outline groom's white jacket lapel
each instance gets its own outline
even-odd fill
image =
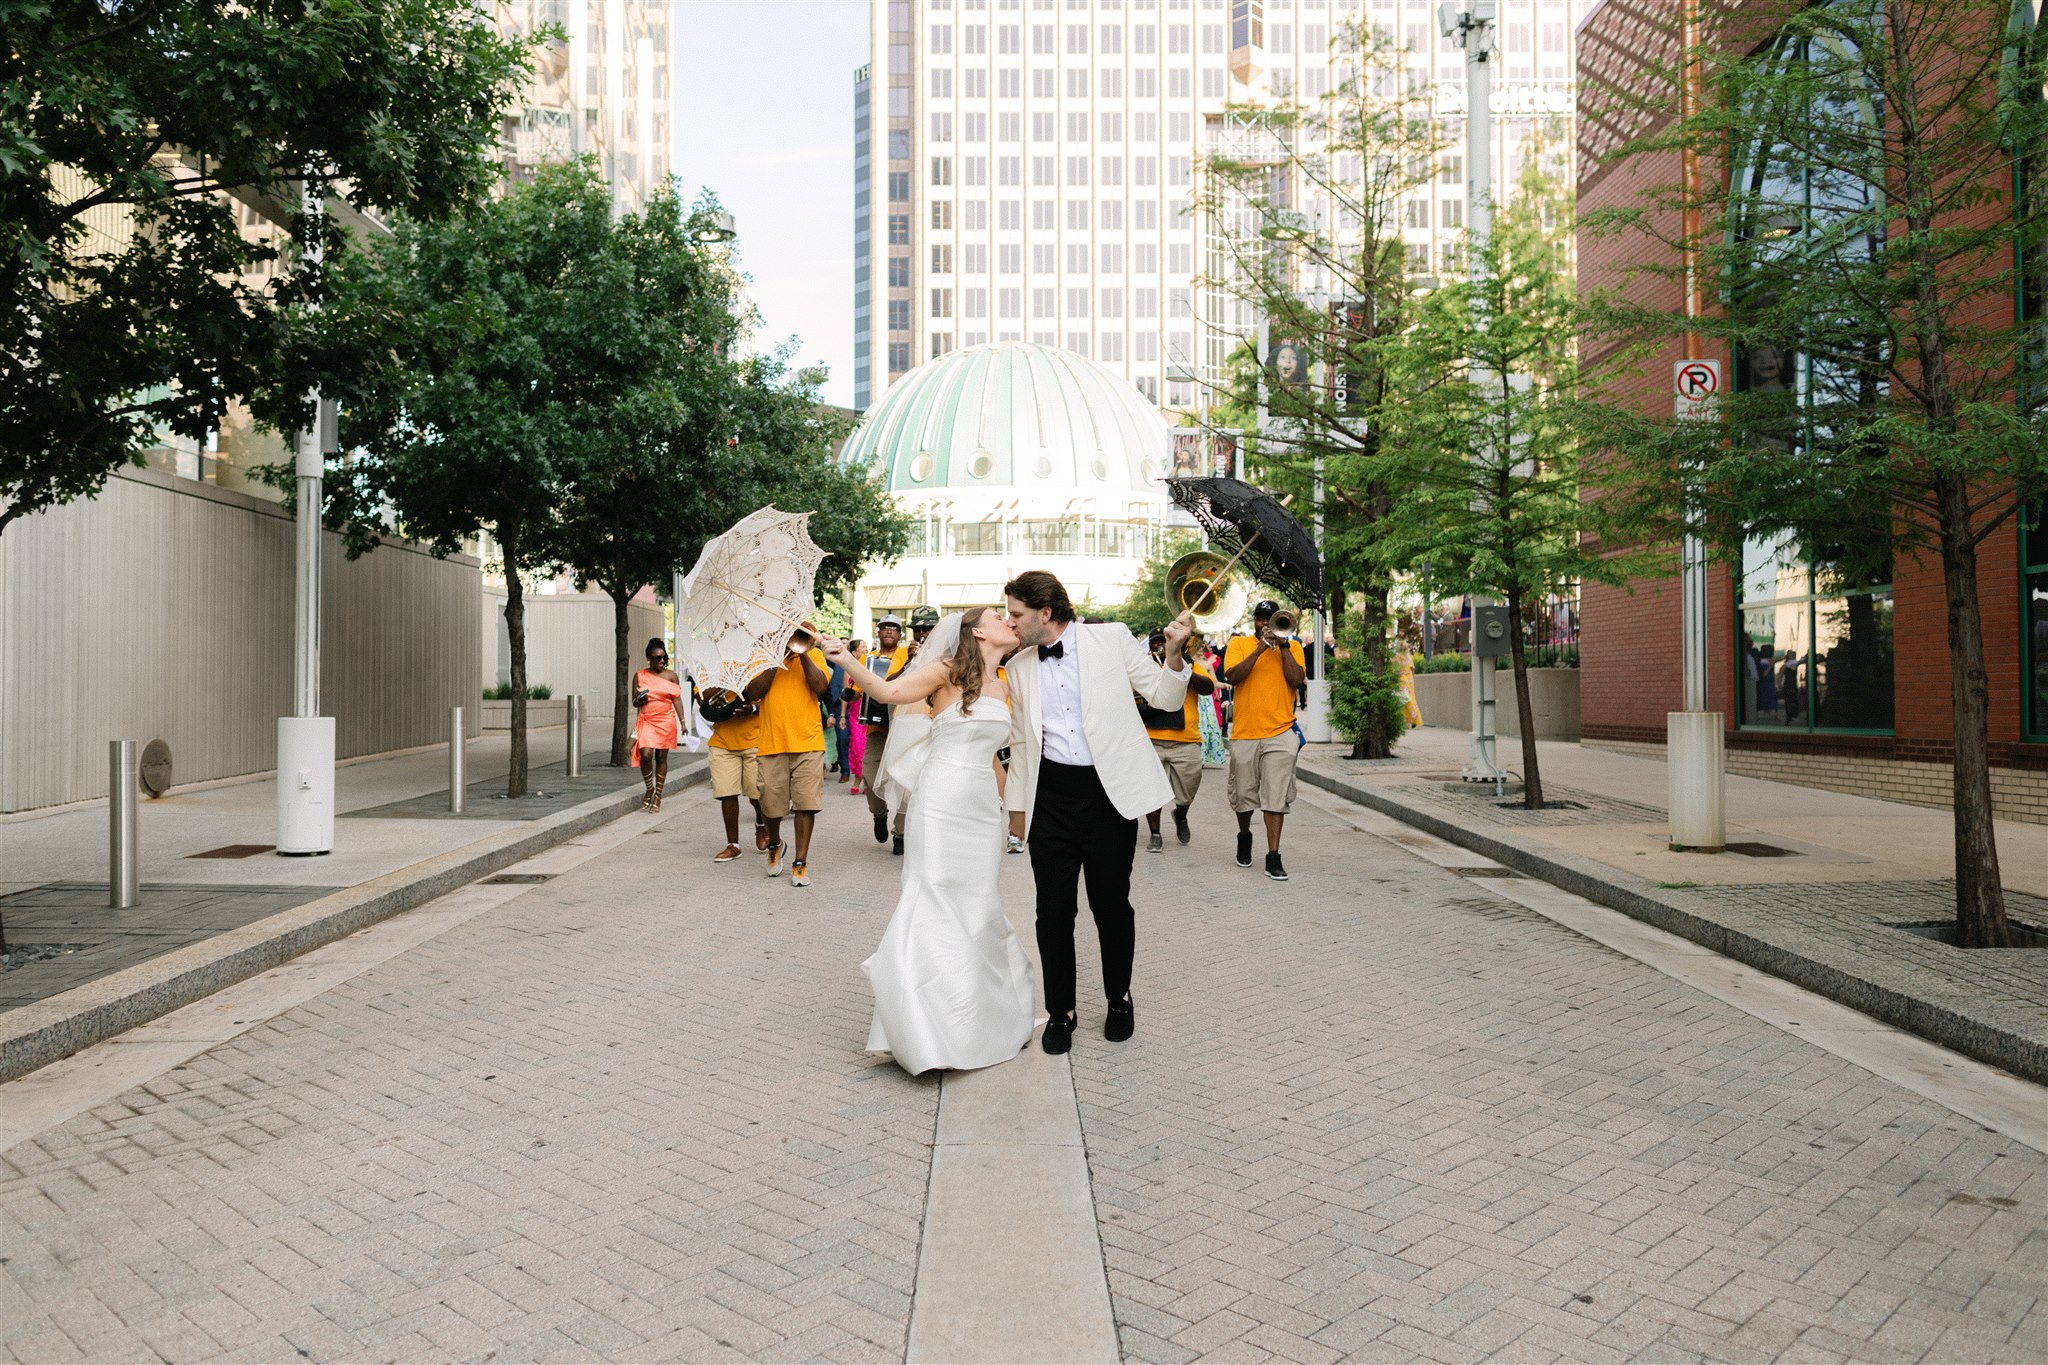
[[[1131,697],[1134,691],[1160,709],[1177,711],[1183,706],[1189,674],[1173,675],[1157,663],[1122,624],[1088,624],[1070,623],[1061,637],[1078,649],[1083,733],[1106,794],[1122,816],[1131,820],[1167,805],[1173,794]],[[1026,813],[1027,830],[1034,811],[1043,749],[1043,699],[1037,651],[1027,646],[1004,669],[1011,696],[1011,764],[1005,792],[1006,808]]]

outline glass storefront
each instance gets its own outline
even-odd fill
[[[1738,684],[1741,728],[1813,731],[1889,732],[1894,726],[1893,653],[1893,600],[1889,583],[1872,581],[1889,573],[1852,575],[1813,557],[1791,536],[1754,539],[1745,544],[1739,588]]]
[[[2025,732],[2028,739],[2048,741],[2048,497],[2026,509],[2021,532],[2023,609],[2022,622],[2024,633],[2022,660],[2024,670]]]

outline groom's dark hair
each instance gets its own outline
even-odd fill
[[[1064,587],[1054,575],[1046,571],[1027,571],[1005,585],[1004,596],[1023,602],[1027,608],[1050,610],[1052,621],[1064,623],[1075,620],[1075,613]]]

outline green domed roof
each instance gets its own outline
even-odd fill
[[[1146,492],[1163,496],[1170,440],[1164,419],[1135,387],[1093,360],[1062,348],[1008,341],[951,353],[913,369],[871,408],[845,450],[848,461],[879,466],[891,491],[912,492],[943,488],[1014,487],[1059,489],[1073,494]]]

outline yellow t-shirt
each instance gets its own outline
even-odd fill
[[[1269,649],[1260,657],[1245,680],[1235,686],[1232,696],[1233,706],[1232,739],[1264,739],[1288,732],[1295,718],[1295,692],[1287,683],[1277,651]],[[1254,653],[1259,643],[1254,636],[1231,637],[1225,650],[1224,665],[1226,673]],[[1298,666],[1306,663],[1303,649],[1298,641],[1289,641],[1287,647]]]
[[[1190,687],[1185,698],[1183,710],[1183,722],[1180,728],[1154,729],[1148,727],[1147,732],[1152,739],[1173,742],[1200,742],[1201,738],[1197,708],[1198,704],[1210,704],[1210,698],[1200,696]],[[1207,668],[1200,664],[1191,662],[1192,676],[1213,677]]]
[[[753,714],[732,717],[726,720],[713,723],[713,733],[709,743],[710,747],[733,751],[741,751],[758,748],[761,725],[761,714],[757,709]]]
[[[825,748],[820,698],[810,690],[801,659],[792,654],[775,673],[773,682],[761,703],[758,750],[764,755],[821,751]],[[822,650],[812,649],[806,654],[820,671],[830,673]]]

